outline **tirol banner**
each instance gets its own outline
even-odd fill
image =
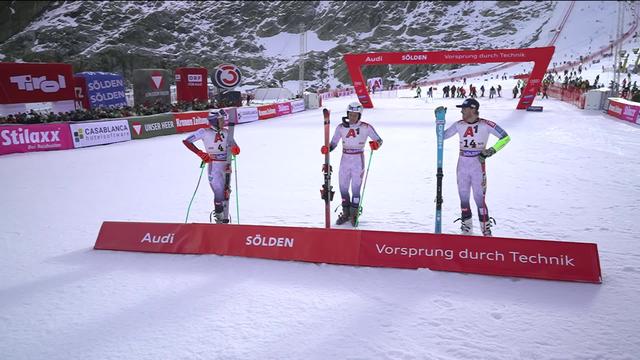
[[[74,83],[71,65],[58,63],[0,63],[0,104],[8,104],[41,102],[74,101],[75,97],[74,90]]]
[[[176,127],[178,133],[186,133],[195,131],[201,128],[209,127],[207,117],[209,113],[208,111],[195,111],[193,112],[177,113],[173,115],[175,119]]]
[[[134,105],[151,105],[157,102],[165,104],[171,104],[170,83],[170,75],[169,71],[161,69],[138,69],[133,72],[134,80]]]
[[[207,79],[208,73],[206,68],[177,68],[175,74],[176,89],[178,101],[184,101],[189,102],[194,101],[202,101],[206,102],[208,99],[208,92]]]
[[[362,72],[362,66],[396,64],[400,65],[417,64],[462,64],[524,62],[534,62],[534,66],[522,92],[523,95],[518,102],[517,109],[525,109],[532,105],[555,49],[554,46],[537,48],[477,50],[443,51],[426,52],[422,51],[408,52],[394,52],[347,54],[343,57],[350,75],[359,101],[366,108],[372,108],[373,106]]]
[[[480,238],[473,236],[336,229],[220,224],[135,223],[131,222],[104,222],[99,232],[94,249],[186,254],[213,254],[348,265],[405,268],[428,268],[434,270],[540,279],[600,283],[602,279],[597,244],[559,241],[514,239],[493,237]]]
[[[89,108],[94,109],[102,107],[113,108],[119,108],[127,105],[125,93],[124,78],[118,74],[103,72],[83,72],[74,74],[75,76],[84,78],[86,86],[85,91],[89,100]]]
[[[177,133],[176,125],[173,114],[158,114],[154,115],[128,118],[129,125],[132,139],[145,139],[158,136],[168,135],[172,135]]]
[[[129,122],[123,118],[119,120],[113,120],[93,122],[83,122],[70,124],[70,127],[73,138],[73,144],[75,148],[107,144],[132,140],[129,128]]]
[[[73,149],[73,144],[69,124],[63,123],[58,123],[54,124],[16,125],[0,126],[0,155],[21,152],[43,151]]]

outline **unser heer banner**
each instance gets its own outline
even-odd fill
[[[277,115],[276,104],[271,104],[267,105],[257,106],[258,116],[259,120],[262,120],[276,117]]]
[[[74,90],[74,83],[72,71],[72,66],[69,64],[51,63],[0,63],[0,104],[9,104],[43,102],[72,101],[75,99]]]
[[[555,280],[602,283],[597,244],[538,240],[530,240],[490,237],[478,242],[478,237],[453,235],[389,232],[356,230],[243,225],[181,224],[104,222],[101,228],[94,249],[191,254],[213,254],[351,265],[405,268],[429,268],[434,270]]]
[[[139,139],[145,139],[158,136],[168,135],[172,135],[177,133],[176,125],[173,114],[160,114],[154,115],[128,118],[129,125],[132,139],[136,140]]]
[[[85,123],[87,122],[69,124],[73,138],[73,144],[75,148],[107,144],[132,140],[129,126],[129,122],[123,119],[121,120],[115,120]]]
[[[305,110],[305,104],[303,99],[299,100],[296,100],[291,102],[291,106],[292,108],[291,112],[294,113],[300,112]]]
[[[55,124],[17,125],[0,126],[0,155],[21,152],[43,151],[73,149],[73,144],[69,124],[63,123]]]
[[[171,104],[170,85],[170,75],[167,70],[159,69],[138,69],[133,72],[134,80],[134,105],[151,105],[157,102],[164,104]]]

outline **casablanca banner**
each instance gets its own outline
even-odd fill
[[[223,224],[104,222],[99,232],[94,248],[100,250],[116,250],[184,254],[212,254],[349,265],[403,268],[428,268],[433,270],[554,280],[601,283],[602,279],[597,245],[592,243],[578,243],[562,241],[534,240],[422,233],[409,233],[359,230]]]
[[[534,66],[523,90],[523,95],[518,102],[517,109],[526,109],[532,105],[556,47],[551,47],[516,49],[470,50],[450,51],[439,51],[423,52],[419,51],[409,52],[394,52],[347,54],[343,57],[350,75],[359,101],[366,108],[372,108],[373,106],[362,72],[362,67],[372,65],[403,64],[465,64],[488,63],[533,62]]]

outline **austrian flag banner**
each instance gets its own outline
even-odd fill
[[[553,241],[453,235],[294,227],[213,224],[184,224],[103,222],[94,248],[100,250],[117,250],[185,254],[212,254],[347,265],[401,268],[428,268],[433,270],[553,280],[602,283],[597,244]]]

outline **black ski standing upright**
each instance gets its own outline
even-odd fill
[[[225,170],[225,184],[224,191],[223,214],[223,223],[230,223],[229,214],[229,201],[231,194],[231,162],[232,158],[231,149],[232,142],[233,144],[235,123],[229,121],[228,128],[227,140],[226,144],[227,150],[227,156]]]
[[[330,154],[328,150],[325,156],[325,161],[322,169],[324,177],[324,183],[321,189],[321,197],[325,203],[325,228],[330,228],[330,202],[332,201],[334,194],[331,183],[331,178],[332,168],[330,164]],[[327,108],[323,109],[324,127],[324,144],[328,149],[330,146],[329,142],[330,132],[330,112]]]

